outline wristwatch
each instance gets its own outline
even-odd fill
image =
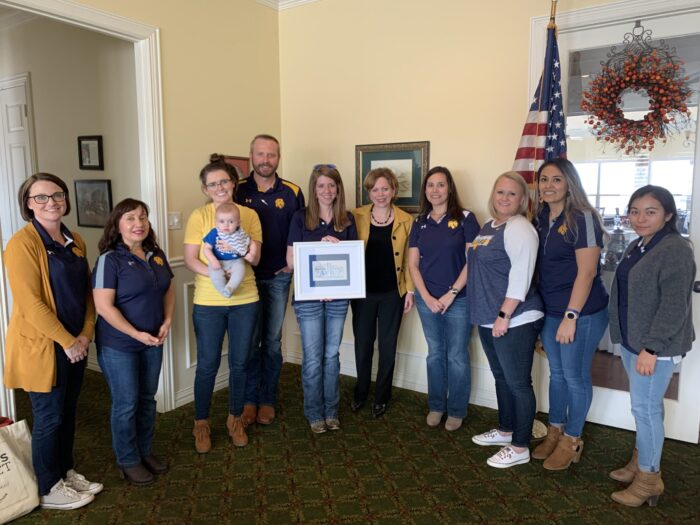
[[[564,315],[566,319],[573,320],[577,320],[579,317],[580,312],[576,310],[572,309],[567,309]]]
[[[460,290],[454,287],[453,286],[450,290],[451,293],[456,296],[457,295],[458,295]]]
[[[501,310],[498,314],[498,317],[508,320],[511,319],[511,315]]]
[[[655,351],[648,348],[644,348],[643,350],[647,353],[654,356],[656,355],[656,353]]]

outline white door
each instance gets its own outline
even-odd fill
[[[0,248],[0,261],[2,260],[6,244],[13,234],[26,224],[20,214],[17,196],[19,188],[25,179],[36,171],[36,158],[33,139],[33,121],[31,107],[31,94],[29,74],[25,74],[0,81],[0,234],[2,241]],[[11,309],[12,299],[7,283],[4,263],[0,267],[0,296],[7,299],[0,306],[0,337],[5,341],[5,333]],[[0,387],[0,413],[14,418],[14,403],[11,391]],[[2,372],[4,359],[0,355],[0,376]]]
[[[683,361],[679,378],[678,400],[665,399],[665,424],[667,437],[697,443],[700,425],[700,341],[696,341],[693,349]],[[574,13],[569,17],[562,17],[565,21],[564,27],[560,26],[558,41],[562,66],[562,83],[568,82],[569,62],[573,52],[604,46],[609,47],[615,45],[621,48],[624,35],[633,31],[635,12],[621,12],[616,14],[628,17],[624,23],[599,20],[597,24],[583,23],[584,14],[578,22]],[[622,428],[635,429],[630,407],[629,392],[594,387],[593,401],[588,417],[589,421]],[[645,29],[652,30],[653,40],[695,34],[700,31],[700,13],[686,12],[682,14],[648,16],[645,21],[644,15],[637,14]],[[700,151],[696,144],[691,144],[687,153],[692,165],[692,198],[690,202],[690,238],[695,247],[696,263],[700,268],[700,169],[697,161]],[[608,146],[604,151],[601,146],[591,146],[581,147],[570,139],[568,158],[576,163],[587,162],[597,158],[609,161],[622,160],[621,156]],[[539,376],[546,379],[539,384],[538,400],[547,400],[548,375],[546,359],[539,362]],[[700,294],[694,294],[693,306],[696,331],[700,334]],[[697,128],[697,113],[695,109],[695,124]],[[668,187],[665,183],[650,181]],[[542,408],[548,410],[547,401]],[[563,92],[568,92],[566,85]]]

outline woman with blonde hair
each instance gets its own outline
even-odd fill
[[[496,178],[489,202],[489,209],[493,218],[486,222],[473,242],[467,256],[468,279],[467,290],[471,323],[477,325],[481,341],[495,379],[498,408],[498,428],[471,437],[474,443],[484,446],[502,446],[500,450],[487,460],[487,464],[496,468],[507,468],[530,461],[529,445],[536,407],[531,375],[535,342],[542,324],[543,310],[541,300],[532,284],[538,245],[537,233],[525,216],[528,206],[529,196],[526,181],[516,172],[507,172]]]
[[[353,315],[353,328],[355,339],[355,359],[357,371],[357,379],[351,408],[356,412],[365,404],[369,392],[375,340],[378,340],[378,366],[372,415],[380,418],[385,412],[390,401],[398,335],[403,313],[407,313],[413,307],[413,284],[407,266],[407,242],[414,218],[394,204],[398,187],[398,181],[394,173],[388,168],[378,168],[370,171],[364,179],[363,185],[372,203],[353,210],[359,238],[365,242],[365,267],[373,270],[366,274],[366,298],[353,300],[351,304]]]
[[[300,328],[302,344],[302,382],[304,397],[304,414],[313,433],[319,434],[331,430],[339,430],[338,408],[340,393],[340,372],[339,351],[349,300],[317,300],[299,301],[295,298],[292,303]],[[306,208],[299,210],[293,215],[288,237],[287,262],[290,269],[294,267],[293,243],[298,242],[337,242],[358,239],[353,215],[346,210],[343,183],[338,171],[333,164],[319,164],[314,167],[309,180],[308,201]]]

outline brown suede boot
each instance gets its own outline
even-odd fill
[[[638,452],[636,448],[635,448],[632,456],[629,462],[623,467],[619,469],[613,471],[609,473],[609,477],[614,480],[626,483],[631,483],[633,480],[638,469]]]
[[[248,445],[248,437],[245,430],[245,426],[241,417],[234,417],[233,415],[229,414],[226,425],[230,436],[234,445],[238,447],[242,447]]]
[[[559,427],[548,425],[547,434],[544,440],[535,448],[531,454],[531,457],[535,459],[542,460],[550,456],[557,446],[557,445],[561,431]]]
[[[195,449],[199,454],[208,453],[211,449],[210,428],[208,420],[203,419],[201,420],[195,420],[193,431],[192,433],[195,438]]]
[[[567,469],[572,462],[577,463],[580,459],[583,448],[583,441],[579,438],[568,436],[564,434],[560,434],[557,446],[550,456],[544,461],[543,466],[545,469],[555,471]]]
[[[241,417],[245,426],[249,426],[255,422],[258,410],[257,406],[253,404],[245,404],[243,412]]]
[[[656,506],[659,497],[664,491],[664,486],[660,472],[646,472],[637,470],[631,485],[622,491],[614,492],[610,497],[615,501],[624,505],[632,507],[640,507],[645,501],[651,506]]]

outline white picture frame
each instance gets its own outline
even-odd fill
[[[364,250],[364,241],[341,241],[337,243],[325,242],[293,242],[294,262],[294,297],[296,301],[331,299],[349,299],[366,298],[366,292]]]

